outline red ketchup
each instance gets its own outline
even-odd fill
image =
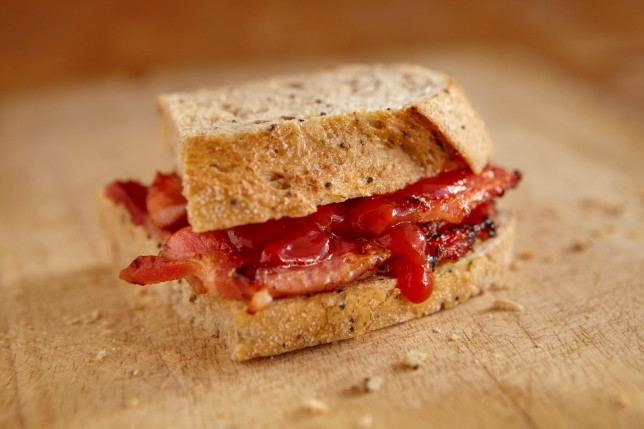
[[[468,168],[444,172],[433,178],[420,180],[404,189],[388,195],[361,198],[319,207],[317,212],[302,218],[286,218],[200,234],[194,234],[188,226],[169,239],[161,255],[180,259],[195,254],[206,254],[214,249],[228,252],[229,267],[235,272],[234,281],[259,287],[265,286],[257,272],[262,269],[280,275],[288,272],[324,266],[326,262],[345,258],[348,253],[366,255],[376,249],[383,255],[384,264],[376,268],[379,272],[396,277],[398,286],[403,296],[413,303],[419,303],[428,299],[433,289],[433,269],[439,260],[456,260],[469,251],[477,238],[486,239],[495,234],[492,218],[494,207],[493,199],[516,185],[521,178],[519,174],[488,165],[480,175],[474,175]],[[145,216],[145,207],[140,208],[143,192],[135,187],[129,209],[131,213]],[[119,189],[107,189],[119,197],[128,192],[118,193]],[[329,272],[323,272],[318,278],[330,278]],[[235,288],[244,288],[242,283],[236,283]],[[309,271],[310,277],[319,275]]]
[[[427,241],[423,231],[416,225],[409,223],[401,223],[386,230],[376,241],[381,245],[391,251],[391,263],[393,272],[397,279],[397,284],[403,295],[410,301],[414,303],[419,303],[428,299],[433,290],[433,279],[432,270],[426,254]]]
[[[232,228],[228,233],[229,240],[240,250],[256,252],[259,256],[259,265],[276,267],[301,266],[315,264],[333,255],[362,249],[367,242],[374,243],[390,251],[391,257],[388,262],[388,268],[397,279],[399,288],[404,296],[413,303],[423,302],[431,295],[433,287],[432,265],[428,262],[427,247],[427,239],[422,229],[415,224],[397,219],[395,207],[384,197],[362,199],[354,204],[337,204],[321,207],[319,211],[312,215],[302,219],[283,219],[262,224]]]
[[[477,238],[486,239],[494,235],[494,224],[490,217],[494,208],[493,198],[502,195],[505,190],[514,187],[521,178],[518,172],[511,172],[488,166],[480,176],[476,176],[466,169],[445,172],[435,177],[419,181],[400,191],[387,195],[356,199],[320,207],[316,213],[301,219],[282,219],[251,227],[258,229],[252,233],[254,251],[261,252],[260,263],[264,266],[277,266],[284,267],[314,264],[334,255],[339,255],[349,251],[364,251],[366,245],[376,245],[388,250],[391,256],[379,270],[393,274],[403,295],[414,304],[428,299],[433,290],[433,268],[439,260],[456,260],[469,251]]]
[[[331,237],[329,233],[320,229],[316,224],[312,223],[300,227],[288,233],[283,237],[271,242],[263,248],[260,259],[261,263],[274,266],[281,265],[307,265],[319,262],[329,254],[330,250]]]
[[[460,227],[453,231],[446,229],[437,233],[437,225],[433,225],[431,237],[414,221],[416,211],[425,209],[419,199],[433,197],[441,200],[451,193],[462,192],[462,187],[447,188],[431,183],[430,179],[393,194],[385,196],[369,197],[320,207],[317,212],[304,218],[272,220],[261,224],[242,226],[228,229],[228,238],[238,250],[255,253],[256,267],[295,267],[315,264],[329,257],[351,251],[360,251],[367,243],[374,244],[388,250],[391,256],[382,270],[396,276],[398,287],[404,296],[413,303],[419,303],[428,299],[433,290],[433,268],[441,253],[448,259],[456,259],[472,247],[474,235],[471,229]],[[482,215],[486,218],[488,205]],[[480,224],[480,219],[471,219]],[[432,193],[436,188],[441,191]]]

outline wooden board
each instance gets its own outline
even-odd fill
[[[130,295],[140,290],[119,282],[107,262],[96,218],[95,191],[112,179],[130,177],[148,180],[157,168],[170,169],[170,160],[158,139],[153,99],[157,92],[333,62],[228,67],[220,70],[192,70],[134,80],[112,80],[38,93],[16,95],[0,101],[0,409],[0,427],[211,427],[234,428],[261,427],[475,427],[479,428],[640,427],[644,424],[643,292],[644,288],[644,131],[631,112],[619,109],[609,95],[586,87],[548,67],[541,59],[505,47],[491,50],[367,54],[364,59],[402,59],[420,62],[450,72],[462,83],[488,124],[496,144],[496,162],[525,172],[520,190],[508,196],[507,204],[520,214],[516,264],[503,283],[491,292],[448,311],[353,340],[245,363],[232,363],[218,340],[184,323],[150,297],[135,306]],[[429,361],[415,372],[399,365],[409,349],[429,353]],[[489,307],[495,298],[509,298],[525,306],[524,312],[493,312]],[[351,387],[374,375],[385,380],[379,392],[353,393]],[[326,415],[312,416],[302,408],[306,398],[319,398],[329,406]]]

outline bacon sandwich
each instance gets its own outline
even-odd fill
[[[515,218],[498,208],[497,199],[520,182],[520,173],[489,164],[492,146],[484,126],[459,87],[450,77],[412,64],[343,66],[315,73],[284,76],[230,86],[163,95],[157,98],[163,136],[177,158],[176,172],[160,173],[147,185],[134,181],[114,181],[100,194],[101,216],[121,280],[151,287],[181,315],[220,337],[236,360],[273,355],[310,346],[346,339],[448,308],[479,294],[502,275],[510,262]]]

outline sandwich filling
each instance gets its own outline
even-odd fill
[[[136,182],[114,182],[106,189],[107,197],[127,208],[133,223],[143,227],[162,244],[157,256],[140,256],[119,274],[122,279],[131,283],[145,285],[185,278],[197,293],[214,293],[230,299],[244,299],[249,301],[249,311],[255,312],[275,298],[311,294],[333,290],[351,282],[377,274],[394,277],[402,294],[413,303],[423,302],[431,295],[433,288],[433,271],[438,263],[456,260],[469,251],[477,240],[485,240],[495,235],[495,199],[517,185],[521,178],[520,173],[489,165],[477,176],[466,166],[446,171],[434,177],[423,179],[391,194],[359,198],[318,207],[316,213],[300,218],[286,218],[203,233],[194,233],[187,220],[185,199],[181,193],[182,187],[181,178],[175,173],[166,174],[158,173],[153,183],[148,187]]]

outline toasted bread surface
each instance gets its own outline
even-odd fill
[[[314,212],[317,206],[363,196],[392,192],[422,178],[437,175],[458,153],[475,172],[479,172],[489,160],[491,144],[483,123],[471,106],[460,87],[449,77],[419,66],[405,64],[344,66],[320,72],[277,77],[233,86],[162,95],[158,100],[164,136],[177,155],[188,205],[189,220],[194,230],[200,232],[284,217],[300,217]]]
[[[434,292],[428,300],[420,304],[413,304],[402,297],[394,279],[381,276],[376,276],[346,285],[336,291],[279,299],[255,314],[248,314],[246,302],[225,299],[214,295],[195,295],[188,284],[175,281],[147,287],[156,293],[184,319],[204,328],[224,341],[234,360],[245,360],[262,356],[270,356],[302,348],[350,338],[449,308],[481,293],[502,276],[510,262],[514,235],[514,219],[507,214],[498,218],[497,236],[476,244],[472,251],[457,261],[440,264],[435,273]],[[144,228],[132,224],[128,212],[122,205],[116,204],[103,195],[99,195],[100,213],[115,265],[120,269],[125,267],[139,254],[157,254],[159,243],[149,236]]]

